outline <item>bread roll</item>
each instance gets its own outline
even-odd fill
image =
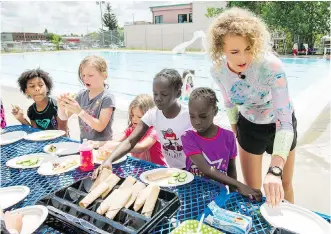
[[[125,180],[120,186],[119,188],[121,188],[132,187],[137,180],[135,180],[137,179],[131,176],[128,176]]]
[[[124,207],[128,209],[135,201],[138,196],[139,192],[145,188],[146,188],[146,185],[143,183],[139,181],[137,181],[132,187],[132,194],[130,198]]]
[[[121,209],[123,208],[129,199],[132,193],[132,188],[124,188],[120,189],[117,189],[118,192],[115,194],[114,199],[111,200],[109,207],[106,214],[106,217],[110,219],[114,219],[114,218],[120,210]]]
[[[174,170],[168,169],[166,170],[158,171],[151,173],[147,175],[146,174],[146,179],[150,181],[154,181],[165,178],[171,177],[174,172]]]
[[[142,211],[142,215],[146,216],[147,217],[151,217],[156,203],[157,201],[160,190],[160,187],[156,185],[153,185],[150,190],[145,203]]]
[[[147,187],[139,192],[135,202],[134,205],[134,211],[136,211],[140,210],[143,205],[144,205],[148,195],[149,195],[150,190],[152,186],[153,185],[148,185]]]
[[[93,190],[96,187],[102,182],[108,178],[112,173],[112,171],[106,168],[103,168],[100,174],[96,179],[89,191]]]
[[[117,175],[113,174],[112,174],[104,181],[107,183],[108,187],[109,188],[105,191],[104,192],[101,197],[104,199],[114,187],[120,180],[120,179]]]
[[[87,196],[80,201],[79,204],[81,207],[86,208],[98,198],[100,197],[102,193],[108,189],[108,184],[104,182],[103,182],[100,184],[95,188],[88,193]]]

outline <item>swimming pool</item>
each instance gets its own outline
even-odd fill
[[[174,55],[169,53],[139,52],[85,51],[74,51],[72,52],[29,53],[21,54],[7,54],[1,56],[1,84],[16,87],[16,81],[19,75],[25,70],[35,68],[38,66],[51,74],[53,78],[55,86],[54,94],[65,92],[74,92],[83,88],[78,79],[78,67],[80,62],[85,56],[94,54],[99,55],[105,58],[108,64],[108,69],[109,75],[108,82],[111,90],[114,94],[117,102],[118,109],[126,110],[131,100],[137,95],[143,93],[152,94],[152,80],[155,74],[164,68],[176,68],[181,74],[186,69],[195,69],[195,86],[211,86],[213,82],[210,76],[209,71],[211,63],[206,55],[200,54],[194,54]],[[330,62],[323,59],[299,58],[282,58],[287,74],[289,85],[290,98],[294,99],[310,87],[322,80],[328,78],[330,67]]]

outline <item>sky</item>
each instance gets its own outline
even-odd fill
[[[34,32],[43,33],[46,28],[50,32],[61,34],[68,34],[72,33],[77,34],[84,34],[99,30],[101,28],[100,9],[99,5],[96,4],[96,1],[1,1],[1,32]],[[124,0],[120,1],[108,1],[112,5],[113,13],[117,16],[118,24],[123,27],[124,22],[132,22],[134,17],[134,21],[152,21],[152,14],[149,7],[154,6],[187,3],[193,1],[129,1]],[[103,6],[103,13],[105,8],[105,3]]]

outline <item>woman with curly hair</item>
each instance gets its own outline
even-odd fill
[[[211,74],[221,91],[229,120],[233,131],[237,138],[239,145],[239,153],[244,180],[247,185],[256,189],[260,189],[262,185],[262,156],[264,152],[272,155],[270,166],[263,182],[264,189],[268,204],[273,207],[278,205],[283,198],[294,203],[294,196],[292,184],[295,156],[295,148],[297,140],[296,120],[292,103],[289,96],[285,71],[283,64],[271,51],[270,45],[270,35],[264,22],[249,11],[238,8],[230,8],[219,15],[212,24],[209,30],[209,54],[214,64],[211,70]]]

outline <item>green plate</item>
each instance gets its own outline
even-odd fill
[[[199,223],[199,221],[195,220],[187,220],[182,223],[175,229],[170,233],[173,234],[197,234],[197,230]],[[211,227],[207,225],[203,224],[202,225],[199,234],[222,234],[224,233]]]

